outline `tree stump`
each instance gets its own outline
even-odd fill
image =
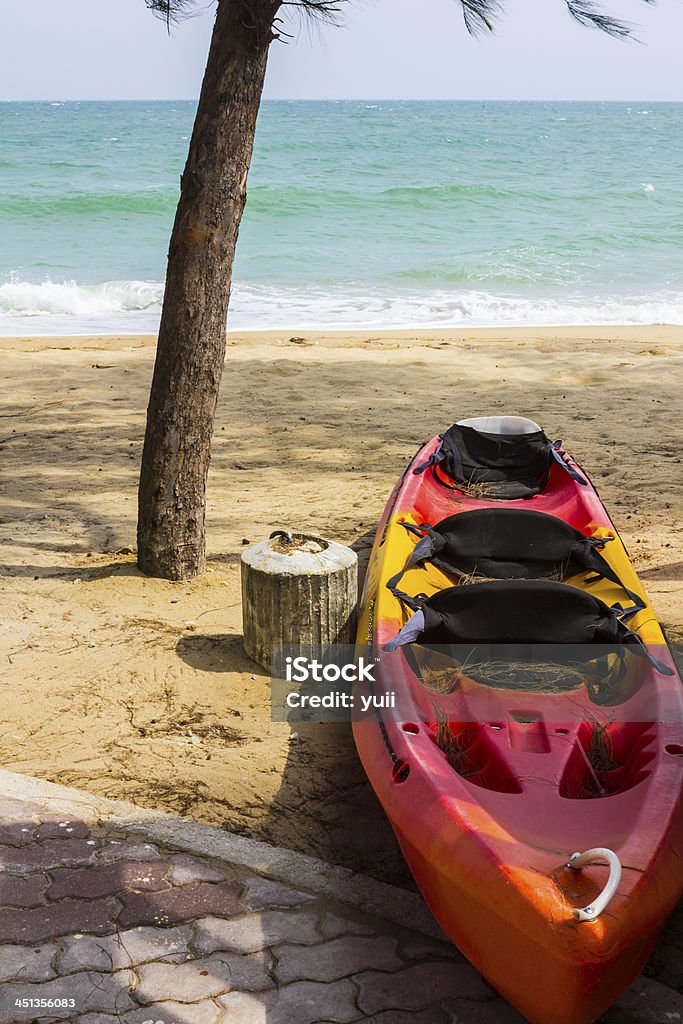
[[[253,545],[244,551],[241,559],[243,626],[243,641],[245,653],[264,668],[270,671],[273,646],[295,645],[311,652],[320,652],[331,644],[353,644],[354,613],[357,600],[357,554],[348,547],[305,534],[279,531],[266,540]]]

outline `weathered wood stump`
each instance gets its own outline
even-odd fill
[[[270,671],[273,646],[296,645],[314,653],[321,651],[330,645],[353,643],[354,612],[357,600],[357,554],[344,545],[305,534],[279,531],[270,538],[249,547],[243,552],[241,562],[242,582],[243,639],[245,653],[264,668]]]

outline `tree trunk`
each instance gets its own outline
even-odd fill
[[[139,489],[138,566],[145,574],[180,580],[205,571],[205,492],[214,419],[225,354],[227,313],[235,248],[246,197],[246,185],[275,14],[280,4],[274,0],[220,0],[169,248],[166,285],[147,420]]]

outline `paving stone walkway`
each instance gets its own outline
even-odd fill
[[[522,1019],[449,944],[307,889],[305,876],[298,886],[277,881],[242,865],[175,850],[109,819],[95,826],[63,812],[63,805],[0,796],[0,1024],[65,1021],[81,1024],[354,1024],[523,1024]],[[643,976],[603,1019],[604,1024],[674,1024],[683,1020],[683,996],[673,987]],[[670,957],[668,981],[682,986],[680,948]]]

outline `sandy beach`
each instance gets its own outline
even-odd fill
[[[230,336],[210,477],[207,515],[209,572],[193,582],[176,584],[144,578],[135,568],[136,486],[155,339],[141,336],[0,339],[5,383],[0,397],[1,507],[0,661],[3,681],[2,766],[176,813],[317,855],[408,886],[407,871],[355,755],[349,726],[304,726],[292,740],[289,726],[270,722],[269,679],[241,651],[239,567],[241,548],[280,527],[310,530],[367,552],[389,490],[420,443],[461,417],[506,411],[531,417],[564,442],[591,475],[616,522],[671,639],[683,639],[683,476],[678,438],[683,382],[683,327],[586,328],[310,333],[267,332]]]

